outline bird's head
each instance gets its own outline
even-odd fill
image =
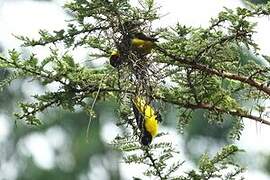
[[[141,144],[145,146],[151,145],[150,144],[152,140],[152,137],[150,133],[146,131],[145,131],[142,136],[141,139]]]
[[[123,62],[122,58],[120,56],[119,52],[114,50],[114,51],[111,52],[111,55],[109,61],[110,59],[110,63],[113,67],[117,67],[116,68],[120,66]]]

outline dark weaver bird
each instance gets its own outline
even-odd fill
[[[151,53],[151,51],[155,45],[155,42],[157,42],[157,38],[146,36],[145,34],[141,33],[135,33],[132,38],[131,41],[131,45],[136,48],[139,52],[147,54]]]
[[[146,103],[146,102],[142,97],[136,96],[132,101],[133,105],[133,109],[137,124],[141,132],[141,144],[146,146],[150,144],[151,143],[153,138],[158,134],[158,128],[159,124],[157,123],[161,122],[161,117],[154,109],[151,105]]]
[[[109,58],[110,62],[110,66],[111,65],[116,68],[120,66],[123,62],[122,58],[120,56],[119,52],[115,50],[113,50],[110,56],[110,60]]]

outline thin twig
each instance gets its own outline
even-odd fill
[[[270,125],[270,121],[268,121],[260,116],[256,116],[252,115],[247,112],[243,110],[227,110],[217,106],[214,106],[208,103],[204,103],[202,102],[198,104],[186,103],[182,103],[180,102],[159,97],[154,97],[157,99],[159,99],[165,102],[173,104],[189,109],[203,109],[215,112],[217,112],[225,114],[229,114],[233,116],[237,116],[243,118],[247,118],[253,120],[257,122],[261,122],[263,124]]]
[[[205,72],[206,74],[215,75],[220,77],[238,81],[251,86],[252,87],[256,88],[257,90],[262,91],[266,94],[270,96],[270,87],[268,87],[263,83],[257,81],[247,76],[241,75],[236,74],[228,72],[224,70],[219,70],[212,68],[205,64],[198,63],[192,60],[185,57],[182,57],[171,54],[164,49],[159,47],[158,46],[158,50],[166,56],[169,57],[175,61],[165,62],[166,63],[173,65],[177,65],[181,64],[190,66],[194,69],[196,69]]]
[[[98,88],[97,93],[92,103],[90,112],[92,112],[95,105],[97,99],[101,90],[101,86],[103,82],[103,81],[105,78],[106,77],[110,74],[112,73],[110,72],[106,74],[105,74],[101,80],[101,81]],[[89,142],[88,140],[90,127],[92,120],[92,115],[90,115],[87,127],[86,133],[86,137],[88,144]]]

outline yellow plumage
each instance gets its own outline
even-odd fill
[[[133,38],[132,41],[132,45],[138,47],[143,47],[146,41],[141,39],[135,38]]]
[[[111,56],[119,56],[119,55],[118,51],[114,50],[113,50],[111,54]]]
[[[132,37],[131,43],[133,47],[138,48],[136,49],[142,52],[147,54],[151,53],[151,51],[153,48],[155,44],[154,42],[158,40],[157,39],[145,36],[144,34],[140,33],[139,33],[135,35],[133,39]]]
[[[146,145],[150,144],[152,139],[158,134],[158,127],[159,127],[158,123],[158,119],[157,114],[154,109],[153,107],[146,103],[144,99],[138,96],[133,99],[133,102],[141,117],[143,117],[139,120],[144,122],[137,122],[138,124],[142,123],[142,127],[140,127],[142,132],[145,131],[146,131],[144,135],[147,136],[148,134],[152,137],[149,137],[147,141],[144,145]],[[135,115],[136,117],[136,114]]]

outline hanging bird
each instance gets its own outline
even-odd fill
[[[147,54],[151,53],[151,51],[155,45],[155,42],[157,42],[157,38],[151,37],[149,37],[142,33],[135,33],[133,36],[132,40],[131,38],[131,45],[136,48],[139,52]]]
[[[115,50],[113,51],[112,52],[110,58],[110,65],[111,65],[116,68],[118,68],[123,62],[122,58],[120,56],[119,52]]]
[[[141,97],[137,96],[132,100],[133,104],[133,109],[137,124],[141,132],[141,143],[146,146],[150,144],[152,140],[158,133],[158,128],[159,124],[157,123],[161,122],[161,117],[154,109],[151,105],[146,103],[144,99]]]

